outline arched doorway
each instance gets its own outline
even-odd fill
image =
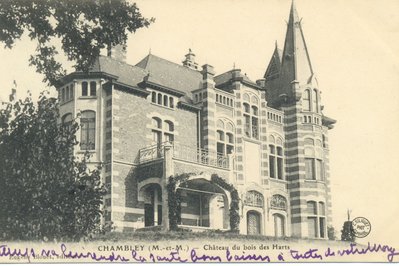
[[[277,237],[281,237],[285,236],[285,219],[283,215],[279,214],[275,214],[273,215],[274,221],[274,226],[275,236]]]
[[[180,204],[181,208],[180,227],[201,227],[217,229],[228,229],[229,223],[229,209],[228,198],[224,190],[218,186],[203,178],[197,178],[186,181],[177,188],[178,193],[180,193],[181,200]]]
[[[259,235],[261,232],[261,216],[259,212],[253,211],[248,211],[247,214],[247,234],[250,235]]]

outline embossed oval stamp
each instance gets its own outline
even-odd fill
[[[355,236],[359,238],[363,238],[370,234],[371,229],[371,224],[369,220],[363,217],[356,217],[352,222],[352,229]]]

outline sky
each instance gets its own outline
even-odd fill
[[[398,158],[399,142],[399,17],[399,0],[295,0],[299,16],[303,18],[302,25],[313,67],[317,76],[324,106],[324,113],[338,121],[334,129],[330,131],[330,166],[334,227],[339,233],[346,218],[346,210],[351,209],[351,217],[363,216],[370,220],[372,227],[371,233],[363,242],[372,241],[399,246],[399,240],[392,237],[399,235],[398,221],[399,215],[399,162]],[[195,53],[200,66],[206,63],[213,65],[217,74],[230,70],[234,65],[254,80],[262,78],[274,50],[275,40],[282,49],[284,40],[291,0],[204,0],[200,1],[168,0],[137,0],[137,4],[145,17],[153,17],[157,20],[148,28],[139,30],[129,38],[127,61],[133,65],[150,53],[180,64],[190,47]],[[15,79],[20,97],[29,89],[35,97],[44,87],[38,74],[28,64],[29,55],[34,52],[35,44],[24,38],[11,50],[0,49],[0,98],[6,98]]]

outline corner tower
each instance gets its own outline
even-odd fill
[[[330,186],[328,132],[336,121],[324,115],[321,103],[321,94],[311,62],[300,19],[293,0],[291,6],[283,50],[278,50],[277,45],[264,76],[266,80],[265,85],[268,104],[271,108],[282,110],[284,114],[285,154],[285,169],[290,197],[291,225],[293,236],[315,238],[327,238],[328,226],[332,224]]]

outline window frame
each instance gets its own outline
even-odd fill
[[[80,123],[81,128],[80,129],[80,142],[79,146],[81,151],[95,151],[96,149],[96,140],[97,136],[96,123],[96,112],[92,110],[85,110],[81,112]],[[92,117],[84,117],[85,114],[91,114],[94,116]],[[83,127],[86,123],[87,127]],[[83,142],[83,139],[85,139],[85,142]],[[92,142],[89,141],[92,140]]]

